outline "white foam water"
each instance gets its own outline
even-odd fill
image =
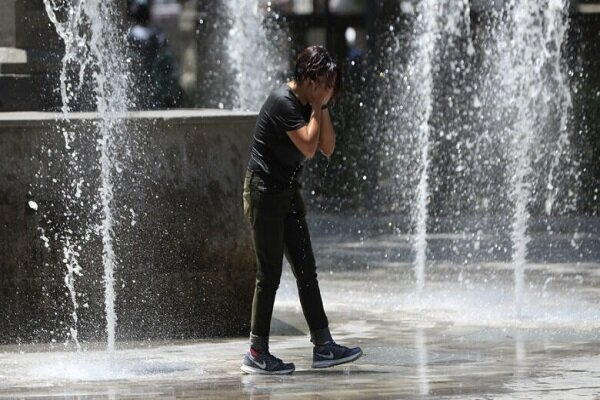
[[[572,169],[565,173],[565,160],[571,158],[568,126],[571,98],[561,54],[562,43],[568,26],[566,1],[529,0],[524,1],[508,1],[502,6],[489,7],[482,12],[486,14],[472,39],[469,3],[421,1],[416,7],[403,7],[413,27],[406,45],[406,32],[398,32],[390,25],[389,45],[383,48],[385,60],[381,73],[380,98],[374,105],[379,118],[385,118],[384,122],[374,121],[375,132],[385,132],[388,142],[383,150],[396,164],[396,195],[407,197],[412,218],[414,263],[417,293],[424,289],[426,277],[429,199],[436,196],[437,184],[453,186],[447,197],[449,209],[457,216],[466,205],[484,221],[488,212],[511,215],[501,225],[492,227],[494,234],[510,236],[514,275],[514,313],[519,316],[523,301],[528,251],[531,204],[543,202],[546,214],[554,213],[558,195],[565,203],[564,176],[577,177]],[[440,159],[455,165],[438,165]],[[448,176],[434,176],[440,171],[446,171]],[[483,233],[479,226],[466,228]],[[403,211],[402,206],[392,205],[392,209]],[[409,61],[403,62],[406,52],[410,53]],[[457,99],[464,103],[457,107]]]
[[[498,45],[498,68],[502,89],[496,103],[506,118],[506,126],[501,132],[511,138],[509,152],[511,184],[510,195],[513,205],[512,230],[511,235],[515,285],[515,315],[520,317],[522,305],[529,236],[527,232],[530,218],[530,203],[534,198],[533,187],[538,176],[544,175],[545,171],[534,170],[536,159],[552,153],[547,179],[548,194],[545,203],[545,212],[551,212],[555,194],[554,173],[564,146],[568,146],[568,136],[566,124],[570,103],[570,94],[560,67],[562,41],[565,33],[567,20],[560,17],[566,10],[567,3],[554,2],[547,12],[542,13],[538,11],[547,8],[547,1],[531,0],[526,2],[512,1],[507,6],[507,17],[502,25]],[[558,112],[558,149],[537,145],[553,126],[551,122]],[[548,100],[555,92],[559,93],[556,107],[551,107]],[[556,86],[557,90],[549,90],[548,86]]]
[[[409,60],[404,79],[407,83],[405,89],[411,92],[410,97],[411,101],[404,105],[405,113],[409,115],[412,120],[408,128],[414,131],[408,134],[416,138],[409,141],[416,143],[412,157],[418,165],[418,179],[416,183],[416,190],[412,213],[412,218],[414,229],[413,241],[414,258],[413,265],[415,273],[417,294],[422,292],[425,286],[425,274],[427,259],[427,231],[428,209],[430,190],[429,180],[431,164],[431,146],[433,130],[431,123],[435,100],[434,87],[437,76],[438,61],[440,57],[440,46],[439,41],[443,39],[442,34],[454,35],[459,37],[463,35],[462,28],[465,24],[464,19],[469,17],[469,9],[468,2],[443,2],[426,0],[418,3],[415,11],[416,21],[412,34],[412,41],[411,49],[413,53]],[[470,37],[467,31],[466,40],[470,42]]]
[[[115,306],[114,273],[117,267],[114,246],[113,185],[113,173],[117,148],[115,144],[116,138],[124,135],[120,113],[128,109],[127,86],[127,71],[124,66],[123,36],[118,30],[113,22],[117,17],[111,3],[81,0],[73,2],[54,0],[44,0],[46,11],[57,32],[65,44],[65,52],[60,78],[61,94],[63,102],[62,110],[67,119],[73,103],[79,99],[80,91],[86,79],[91,75],[93,83],[93,92],[86,95],[92,96],[99,115],[99,135],[98,146],[100,169],[99,207],[101,211],[101,221],[98,228],[102,239],[102,263],[104,272],[106,325],[108,350],[114,351],[116,319]],[[77,260],[83,244],[74,242],[74,238],[66,236],[63,240],[65,260],[68,270],[65,280],[70,293],[73,305],[73,325],[70,329],[71,335],[79,347],[77,339],[77,295],[75,287],[75,277],[82,274],[83,268]],[[65,149],[71,149],[77,132],[64,129]],[[74,192],[73,197],[80,198],[82,179],[76,179],[73,188]],[[77,164],[77,150],[72,150],[69,163],[76,170],[82,167]],[[70,78],[69,71],[75,69],[75,79]],[[66,195],[67,200],[71,199],[71,195]]]
[[[45,0],[44,3],[47,15],[55,27],[57,33],[65,45],[65,52],[62,59],[62,67],[60,73],[60,91],[62,102],[62,111],[65,116],[71,111],[71,101],[75,94],[77,88],[82,86],[86,68],[87,62],[79,64],[79,60],[87,60],[89,56],[88,49],[85,43],[85,38],[80,30],[81,24],[84,18],[82,6],[82,1],[75,1],[68,10],[69,18],[64,21],[60,21],[59,12],[64,12],[64,5],[55,0]],[[79,306],[77,301],[76,278],[82,275],[82,269],[79,263],[78,240],[72,229],[64,229],[58,240],[62,248],[63,257],[62,261],[67,270],[65,277],[65,284],[68,290],[72,305],[72,320],[69,333],[76,346],[77,350],[81,349],[78,337],[78,316],[77,311]],[[76,161],[79,157],[79,152],[74,144],[77,133],[65,126],[62,130],[64,141],[64,146],[68,153],[68,159],[69,169],[76,179],[80,179],[81,173],[81,167]],[[63,190],[63,195],[65,207],[64,214],[67,219],[71,220],[73,216],[73,203],[71,199],[75,194],[72,185]],[[69,79],[68,72],[74,65],[78,65],[77,81]],[[46,237],[45,244],[49,248],[49,241]]]
[[[242,1],[226,0],[227,15],[231,20],[231,25],[226,42],[227,50],[227,55],[235,75],[235,91],[234,108],[257,111],[265,100],[271,90],[282,83],[282,74],[288,69],[287,60],[289,49],[287,38],[287,33],[283,27],[270,19],[278,20],[279,16],[273,12],[268,4],[265,9],[261,8],[258,1],[246,0]]]
[[[419,2],[416,13],[420,16],[416,34],[418,39],[415,45],[416,51],[409,67],[416,73],[411,76],[413,80],[412,86],[417,90],[417,102],[415,106],[418,123],[417,142],[420,149],[420,156],[418,156],[419,170],[419,178],[416,196],[416,204],[414,213],[415,229],[414,241],[415,257],[414,264],[417,292],[422,292],[425,284],[425,269],[427,244],[426,240],[427,230],[427,204],[429,192],[428,182],[430,158],[429,150],[430,142],[430,126],[429,122],[433,109],[433,73],[436,44],[439,33],[438,19],[436,10],[439,6],[436,1],[427,0]]]

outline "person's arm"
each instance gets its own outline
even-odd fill
[[[332,155],[334,150],[335,146],[336,137],[334,128],[332,123],[330,114],[327,107],[322,110],[321,126],[318,147],[323,154],[328,157]]]
[[[308,124],[296,130],[286,132],[294,144],[306,158],[311,158],[315,155],[319,142],[322,120],[322,110],[318,107],[313,110]]]

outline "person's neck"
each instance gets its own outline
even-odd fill
[[[288,85],[293,92],[302,104],[304,105],[308,104],[309,100],[308,95],[308,87],[307,85],[299,84],[297,81],[293,80],[289,82],[288,81]]]

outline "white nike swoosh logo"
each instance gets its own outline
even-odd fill
[[[262,369],[266,369],[266,363],[265,361],[261,362],[255,361],[257,360],[252,360],[252,362]]]
[[[323,358],[328,359],[330,360],[334,358],[334,356],[332,352],[330,351],[329,350],[329,354],[325,354],[317,353],[317,355]]]

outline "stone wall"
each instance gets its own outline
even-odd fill
[[[60,95],[55,89],[58,85],[58,71],[62,51],[62,45],[54,27],[47,16],[43,1],[39,0],[5,0],[0,3],[0,111],[39,110],[60,109]]]
[[[114,198],[112,204],[115,257],[117,340],[132,339],[247,335],[255,269],[255,263],[248,227],[243,217],[241,195],[243,178],[255,115],[222,111],[180,111],[129,113],[113,143],[111,172]],[[70,263],[69,248],[75,253],[82,276],[75,275],[78,335],[81,340],[105,340],[103,243],[98,227],[104,217],[99,203],[100,173],[98,141],[100,121],[95,113],[73,114],[67,122],[59,114],[39,113],[2,113],[0,117],[0,254],[0,342],[69,341],[69,329],[74,326],[73,304],[65,283],[65,276]],[[70,149],[65,147],[67,137]]]

